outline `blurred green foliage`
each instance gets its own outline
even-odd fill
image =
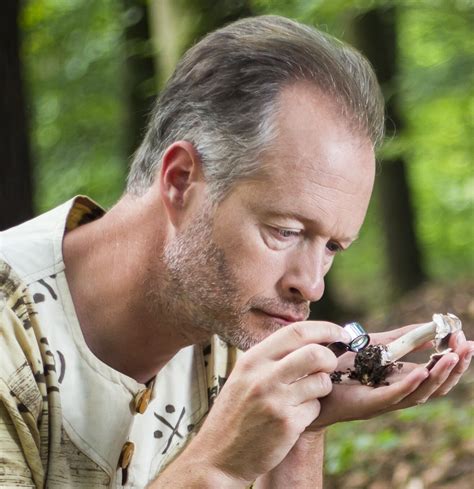
[[[325,473],[329,476],[339,476],[351,470],[361,470],[374,477],[380,477],[380,466],[374,460],[380,459],[391,465],[391,472],[400,461],[408,458],[416,469],[416,465],[426,465],[426,459],[434,466],[449,452],[455,452],[471,442],[474,438],[474,426],[472,422],[474,414],[474,407],[448,399],[440,399],[425,405],[399,411],[368,421],[358,421],[336,424],[328,429],[325,463]],[[424,452],[418,449],[425,444]],[[391,481],[386,480],[388,488]]]
[[[412,164],[410,168],[412,185],[418,214],[418,231],[423,243],[426,261],[433,276],[443,278],[455,273],[465,273],[471,276],[474,270],[474,171],[473,167],[474,143],[473,134],[474,110],[474,44],[472,34],[474,15],[472,2],[445,2],[436,2],[429,8],[412,7],[401,11],[399,23],[401,56],[401,67],[400,80],[409,128],[407,136],[407,155]]]
[[[403,135],[395,137],[382,148],[382,153],[403,153],[407,160],[417,219],[417,228],[428,271],[432,278],[445,280],[472,275],[474,270],[473,237],[474,174],[472,164],[473,143],[472,130],[474,101],[472,92],[474,47],[472,38],[473,2],[469,0],[430,0],[390,2],[386,0],[252,0],[251,5],[255,13],[283,14],[317,26],[341,38],[351,39],[351,23],[354,17],[375,6],[387,6],[394,3],[399,7],[400,97],[407,128]],[[136,10],[123,8],[123,3],[112,0],[95,1],[91,0],[31,0],[25,2],[21,22],[24,35],[23,56],[27,86],[31,102],[29,108],[34,159],[37,212],[44,211],[78,193],[85,193],[109,207],[122,193],[128,163],[124,74],[126,55],[124,32],[126,26],[136,21]],[[338,258],[332,274],[338,295],[343,301],[364,306],[382,305],[389,293],[380,218],[375,198],[360,239],[349,252]]]
[[[58,0],[34,0],[26,3],[22,13],[21,24],[24,34],[23,52],[26,82],[31,102],[29,107],[35,174],[36,193],[35,200],[37,209],[40,213],[79,193],[89,194],[105,205],[109,205],[120,195],[126,170],[126,156],[124,152],[124,124],[123,61],[122,38],[127,15],[120,10],[118,1],[110,0],[96,2],[92,0],[77,0],[65,2]]]

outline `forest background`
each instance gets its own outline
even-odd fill
[[[338,258],[329,276],[326,298],[312,309],[313,317],[342,321],[358,319],[371,331],[430,319],[432,313],[452,311],[460,315],[469,334],[474,335],[474,181],[473,160],[474,2],[470,0],[213,0],[32,0],[26,1],[7,0],[0,22],[1,66],[8,68],[0,79],[2,90],[0,152],[0,230],[47,210],[77,194],[86,194],[108,208],[120,197],[129,162],[142,136],[150,107],[183,51],[207,32],[243,16],[278,13],[317,27],[360,48],[372,62],[381,83],[387,103],[387,139],[378,154],[379,169],[374,197],[360,238],[351,251]],[[376,420],[337,425],[329,430],[326,461],[326,479],[328,488],[472,488],[474,443],[473,378],[471,373],[452,397]]]

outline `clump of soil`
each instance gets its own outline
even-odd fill
[[[396,368],[401,368],[402,364],[390,363],[382,366],[382,351],[386,350],[385,345],[370,345],[366,348],[357,354],[354,361],[354,369],[347,369],[347,372],[337,371],[333,372],[330,377],[333,383],[340,383],[342,380],[342,375],[347,374],[350,379],[358,380],[361,384],[371,386],[389,385],[386,379],[392,372]]]
[[[349,378],[359,380],[362,384],[370,386],[387,385],[386,379],[397,365],[393,362],[382,366],[382,351],[386,350],[385,345],[369,345],[369,346],[357,354],[354,361],[354,368],[349,375]]]
[[[345,373],[341,371],[334,371],[334,372],[330,374],[331,381],[334,383],[340,383],[342,380],[342,375]]]

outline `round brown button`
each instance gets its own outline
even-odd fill
[[[142,414],[145,412],[150,402],[151,396],[151,392],[152,392],[150,388],[148,388],[141,391],[135,396],[134,403],[136,412]]]
[[[128,467],[133,456],[134,451],[135,447],[134,443],[128,441],[123,445],[119,459],[118,464],[119,468],[125,469]]]

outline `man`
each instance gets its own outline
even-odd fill
[[[207,36],[184,56],[154,109],[146,136],[132,163],[126,194],[107,214],[87,198],[77,198],[28,223],[3,233],[1,247],[2,316],[0,448],[4,465],[0,480],[3,485],[62,487],[237,488],[321,487],[324,427],[339,421],[371,417],[391,410],[408,407],[448,392],[467,368],[473,346],[459,334],[451,340],[453,349],[429,373],[425,367],[406,363],[386,387],[330,384],[329,373],[353,360],[349,353],[338,360],[325,344],[347,340],[345,330],[328,322],[306,321],[310,302],[322,298],[325,276],[338,252],[347,249],[356,238],[366,213],[374,178],[374,147],[383,133],[382,99],[370,66],[359,54],[314,30],[280,17],[259,17],[240,21]],[[385,343],[408,328],[371,337]]]

